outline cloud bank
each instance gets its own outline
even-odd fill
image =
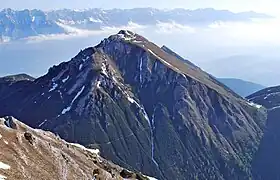
[[[225,45],[242,45],[271,44],[280,44],[280,19],[268,19],[266,20],[255,20],[252,22],[245,23],[243,22],[217,22],[207,25],[187,25],[179,24],[173,21],[167,22],[158,22],[152,26],[142,25],[135,23],[131,21],[125,26],[105,26],[100,28],[99,30],[81,29],[69,26],[64,24],[58,23],[58,25],[64,29],[66,33],[62,34],[41,35],[25,38],[29,43],[47,40],[61,40],[65,39],[74,38],[103,35],[105,37],[111,34],[115,34],[121,29],[125,29],[133,31],[140,34],[155,34],[178,36],[188,36],[186,35],[196,36],[201,39],[203,39],[212,43],[216,42],[218,45],[218,41],[219,42]]]

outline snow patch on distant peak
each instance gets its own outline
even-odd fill
[[[140,111],[144,116],[144,117],[147,121],[150,127],[151,139],[150,138],[151,142],[151,156],[152,160],[156,166],[160,166],[159,165],[155,159],[154,156],[154,149],[155,151],[154,142],[154,131],[155,127],[154,120],[155,113],[154,111],[151,121],[148,115],[143,106],[142,106],[135,100],[126,93],[126,94],[128,101],[132,103],[132,104],[136,104],[140,110]]]
[[[151,141],[151,154],[152,160],[157,167],[159,167],[159,165],[157,161],[155,160],[154,155],[155,150],[154,139],[155,122],[155,114],[156,108],[155,108],[153,113],[152,118],[149,124],[150,125]]]
[[[126,93],[125,93],[129,102],[133,104],[136,104],[137,106],[140,110],[144,116],[146,120],[150,123],[150,121],[148,115],[145,110],[144,107],[139,104],[136,100],[131,97]]]
[[[101,85],[101,81],[97,81],[96,84],[97,88],[98,88],[102,87],[99,85]]]
[[[73,104],[77,98],[81,95],[84,90],[85,86],[84,85],[81,89],[76,95],[68,107],[64,108],[61,113],[61,115],[63,115],[70,111],[72,107]]]
[[[136,38],[136,34],[130,31],[126,30],[121,30],[118,34],[119,37],[124,40],[127,41],[135,40]]]
[[[52,81],[52,86],[49,91],[50,92],[54,91],[54,89],[55,91],[58,86],[59,85],[55,82],[58,81],[59,81],[66,71],[67,70],[64,70],[60,72],[57,76],[52,78],[51,83]]]
[[[80,64],[79,66],[79,70],[81,70],[83,68],[83,64]]]
[[[157,180],[157,179],[153,177],[145,176],[150,180]]]
[[[262,105],[256,104],[252,102],[248,102],[249,105],[258,109],[262,108]]]
[[[135,36],[135,33],[132,32],[127,30],[120,30],[118,34],[121,35],[121,34],[127,36]]]
[[[91,22],[98,23],[102,23],[103,21],[99,19],[96,19],[92,17],[90,17],[89,20]]]
[[[109,76],[107,72],[106,64],[104,63],[102,63],[101,69],[103,70],[101,71],[106,77],[110,77]]]
[[[7,43],[11,41],[12,40],[11,37],[2,35],[1,37],[0,35],[0,43]]]
[[[279,109],[280,107],[278,104],[277,106],[275,106],[269,109],[270,110],[272,110]]]
[[[130,96],[128,92],[124,91],[119,87],[119,89],[123,92],[127,99],[131,104],[135,104],[137,107],[139,111],[144,117],[145,119],[148,123],[150,128],[151,138],[151,156],[152,160],[156,166],[160,166],[159,165],[155,159],[154,156],[154,149],[155,151],[154,142],[154,132],[153,132],[155,128],[154,120],[155,112],[154,112],[151,121],[143,105],[140,105],[134,98]],[[118,81],[113,77],[113,79],[116,83]],[[140,67],[142,66],[141,64]]]
[[[88,57],[82,59],[83,62],[88,61],[86,60],[90,59],[90,56],[86,56]]]
[[[100,154],[100,150],[98,149],[91,149],[87,148],[82,145],[74,143],[68,143],[71,145],[79,148],[85,151],[87,151],[94,154],[99,155]]]
[[[71,110],[71,106],[66,107],[68,108],[63,109],[61,113],[62,115],[65,114]]]
[[[83,86],[79,92],[78,92],[74,98],[71,103],[73,104],[76,99],[81,95],[84,90],[85,86]]]
[[[271,96],[275,96],[280,94],[279,92],[273,92],[275,93],[270,93],[265,96],[264,99],[265,100],[269,98]]]
[[[127,98],[130,103],[134,103],[138,104],[134,99],[129,96],[127,96]]]
[[[76,99],[81,95],[84,90],[85,86],[83,86],[79,92],[78,92],[74,98],[71,103],[73,104]]]
[[[142,87],[142,77],[143,63],[143,59],[141,56],[139,63],[139,70],[140,74],[139,79],[140,77],[140,83]]]
[[[69,75],[64,79],[62,79],[63,84],[64,83],[69,79]]]
[[[131,42],[138,44],[143,43],[143,41],[134,40]],[[143,46],[144,46],[144,45],[143,44]]]
[[[40,127],[44,125],[47,121],[47,119],[46,119],[41,123],[40,123],[38,127]]]
[[[58,86],[58,84],[53,81],[52,82],[52,86],[50,90],[48,91],[50,92],[54,91]]]

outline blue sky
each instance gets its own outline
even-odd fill
[[[88,8],[94,8],[94,7],[107,9],[114,8],[123,8],[144,7],[167,8],[174,8],[179,7],[191,9],[211,7],[218,9],[226,9],[239,12],[240,11],[246,11],[251,10],[255,11],[268,13],[273,14],[278,14],[279,0],[139,0],[135,1],[129,0],[75,0],[1,0],[0,8],[9,8],[7,7],[18,9],[30,8],[47,9],[73,8],[77,9]]]

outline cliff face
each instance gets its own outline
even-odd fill
[[[279,121],[280,113],[280,86],[275,86],[277,87],[272,87],[264,89],[253,94],[247,97],[251,101],[261,105],[267,109],[268,119],[266,124],[266,128],[264,132],[264,135],[261,141],[260,147],[258,151],[255,156],[253,165],[254,175],[254,179],[280,179],[279,167],[280,165],[280,154],[279,156],[280,146],[279,142],[280,138],[280,134],[279,129],[280,125]]]
[[[105,157],[123,166],[160,179],[211,179],[247,179],[251,177],[251,167],[252,159],[257,149],[263,134],[263,129],[266,119],[266,114],[263,108],[247,101],[235,94],[202,70],[189,63],[185,63],[176,55],[165,51],[143,37],[128,31],[120,31],[119,33],[103,40],[99,45],[83,50],[75,57],[71,61],[52,67],[46,75],[33,81],[28,80],[11,83],[0,82],[0,116],[13,115],[32,127],[41,128],[52,131],[68,141],[81,143],[90,147],[97,147]]]

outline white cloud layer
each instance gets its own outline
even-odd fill
[[[227,22],[216,22],[212,24],[211,23],[208,27],[212,32],[213,33],[217,33],[222,34],[226,36],[231,39],[235,39],[235,41],[238,41],[248,43],[250,42],[255,43],[257,42],[262,43],[279,44],[280,42],[280,19],[270,19],[268,20],[253,20],[253,22],[243,23],[245,22],[237,22],[233,23]]]
[[[42,35],[35,36],[29,37],[23,40],[27,40],[28,43],[39,42],[47,40],[62,40],[72,38],[76,38],[93,36],[104,35],[104,37],[109,35],[117,33],[120,29],[125,29],[141,33],[141,30],[143,30],[147,27],[146,26],[140,25],[133,22],[129,22],[126,26],[122,26],[118,27],[110,26],[112,27],[106,26],[103,27],[99,30],[94,30],[80,29],[66,25],[61,23],[57,23],[58,25],[64,29],[66,33],[62,34],[58,34]]]
[[[52,35],[31,37],[24,40],[19,43],[10,42],[7,46],[3,44],[0,59],[14,59],[17,65],[27,68],[26,72],[33,71],[34,61],[27,66],[28,63],[19,64],[21,59],[41,59],[45,57],[45,59],[39,62],[36,69],[40,69],[42,62],[49,63],[44,66],[46,69],[53,64],[74,56],[79,48],[94,46],[104,38],[116,33],[121,29],[128,29],[140,34],[159,45],[166,45],[180,54],[214,75],[228,77],[236,77],[255,81],[266,85],[279,84],[279,80],[277,78],[280,74],[278,68],[280,64],[280,54],[279,50],[280,44],[280,19],[272,19],[268,20],[256,20],[246,23],[234,22],[218,22],[205,26],[189,26],[180,24],[173,22],[159,22],[153,26],[145,26],[130,22],[125,26],[119,27],[103,27],[99,30],[86,30],[60,25],[66,30],[67,34]],[[6,73],[6,66],[2,66],[2,71]],[[41,74],[39,70],[32,73]],[[24,47],[25,40],[29,43]],[[17,68],[13,66],[12,73]],[[50,40],[47,42],[37,43],[38,42]],[[60,49],[68,49],[65,51]],[[35,56],[36,52],[39,56]],[[45,53],[42,57],[41,53]]]
[[[182,33],[194,33],[196,32],[195,28],[190,26],[186,25],[179,24],[175,22],[168,22],[170,23],[162,22],[158,22],[156,25],[156,32],[158,33],[165,34]]]
[[[27,38],[28,42],[40,41],[47,40],[62,40],[68,38],[86,37],[91,36],[102,35],[106,36],[117,33],[121,29],[127,29],[135,32],[141,34],[165,34],[175,36],[188,36],[186,35],[196,36],[209,42],[223,43],[225,45],[253,45],[266,43],[269,44],[280,44],[280,19],[271,19],[269,20],[255,20],[252,22],[243,23],[245,22],[216,22],[211,24],[207,26],[197,26],[185,25],[179,24],[175,22],[159,22],[153,26],[146,26],[137,24],[133,22],[129,22],[126,26],[115,27],[108,27],[110,26],[103,27],[99,30],[92,30],[80,29],[59,23],[58,24],[67,32],[64,34],[42,35]]]

